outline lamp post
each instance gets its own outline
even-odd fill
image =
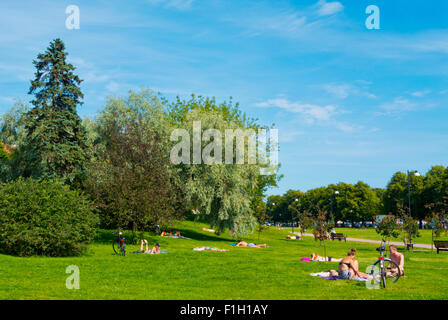
[[[294,233],[294,221],[293,210],[291,210],[292,225],[292,233]],[[299,201],[296,197],[295,202],[297,203]]]
[[[408,204],[409,216],[412,217],[411,212],[411,200],[410,183],[410,178],[411,174],[415,176],[421,176],[419,172],[416,170],[409,171],[408,169],[407,173],[408,177]]]
[[[339,191],[337,190],[336,189],[332,195],[331,208],[331,220],[335,221],[334,216],[334,208],[335,196],[339,194]]]

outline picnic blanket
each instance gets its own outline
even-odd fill
[[[323,279],[330,280],[342,280],[337,277],[333,276],[330,275],[330,272],[320,272],[318,273],[310,273],[310,276],[317,276]],[[356,276],[351,280],[358,281],[371,281],[368,279],[360,278],[357,276]]]

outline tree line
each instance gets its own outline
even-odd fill
[[[274,222],[288,222],[297,221],[297,212],[309,212],[317,218],[318,210],[326,210],[329,219],[335,221],[340,220],[354,222],[370,221],[374,222],[376,216],[389,215],[401,217],[409,214],[409,199],[410,201],[410,218],[417,220],[421,224],[435,215],[445,212],[448,207],[448,167],[438,165],[433,167],[424,175],[417,175],[400,172],[394,174],[385,188],[373,188],[361,181],[355,184],[339,183],[309,190],[305,192],[289,190],[282,195],[272,195],[267,198],[267,213]]]

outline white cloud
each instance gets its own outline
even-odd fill
[[[343,10],[344,6],[339,2],[336,1],[332,2],[327,2],[324,0],[318,0],[320,1],[316,4],[319,8],[317,12],[318,16],[325,16],[332,15],[339,12]]]
[[[180,10],[185,10],[191,8],[192,3],[196,0],[147,0],[149,3],[157,5],[162,5],[168,8],[174,8]]]
[[[119,84],[113,81],[109,82],[106,86],[106,89],[111,92],[115,92],[119,90],[120,87]]]
[[[340,99],[344,99],[351,95],[358,95],[367,97],[371,99],[373,99],[378,98],[373,94],[350,84],[326,84],[321,87],[326,91],[326,92]]]
[[[432,90],[425,90],[423,91],[417,91],[412,93],[412,96],[417,97],[422,97],[432,92],[430,91]]]
[[[323,86],[323,89],[329,93],[339,98],[344,99],[348,97],[353,88],[350,85],[346,84],[338,85],[328,84]]]
[[[258,103],[257,102],[256,106],[261,107],[276,107],[294,113],[298,113],[304,116],[307,122],[312,123],[315,121],[329,121],[335,113],[335,107],[331,105],[323,106],[316,105],[312,104],[305,104],[298,102],[290,102],[289,100],[281,98],[277,99],[270,99],[264,102]]]
[[[384,103],[378,107],[383,110],[385,110],[383,112],[379,112],[376,114],[381,115],[386,115],[400,113],[407,111],[411,111],[416,109],[419,105],[405,98],[401,97],[396,97],[392,102]]]

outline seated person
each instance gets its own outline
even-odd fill
[[[226,249],[221,249],[214,247],[196,247],[192,250],[197,251],[230,251]]]
[[[262,247],[266,248],[267,246],[267,244],[263,244],[257,245],[253,243],[248,243],[244,241],[240,240],[239,239],[236,245],[236,246],[241,247],[251,247],[262,248]]]
[[[158,243],[156,243],[154,247],[150,250],[149,251],[148,242],[145,238],[144,240],[141,240],[141,246],[139,251],[132,252],[135,253],[153,254],[160,254],[160,244]],[[146,245],[146,250],[143,250],[143,246],[144,242]]]
[[[329,271],[331,276],[336,276],[340,279],[347,280],[352,280],[356,277],[363,278],[365,279],[370,278],[370,275],[360,272],[358,268],[359,267],[358,262],[355,258],[356,258],[356,249],[350,249],[346,257],[341,260],[338,267],[338,271],[334,270]]]
[[[389,268],[388,269],[387,276],[391,277],[395,277],[398,273],[400,271],[401,276],[405,275],[404,274],[404,255],[398,252],[396,246],[394,245],[390,245],[389,247],[390,255],[390,259],[394,262],[399,266],[399,270],[393,265],[393,267]]]
[[[312,253],[311,257],[311,261],[319,261],[324,262],[329,261],[334,262],[338,262],[342,261],[342,258],[338,259],[330,257],[327,257],[327,259],[324,258],[315,253]]]

